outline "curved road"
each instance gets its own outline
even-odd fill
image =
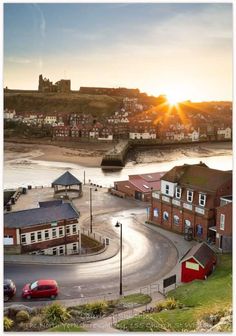
[[[118,239],[117,233],[121,230],[114,227],[117,220],[123,224],[123,290],[126,291],[142,287],[151,283],[161,278],[171,270],[175,265],[177,261],[177,251],[172,243],[162,236],[143,225],[145,214],[143,209],[134,209],[105,215],[97,216],[96,219],[100,224],[104,232],[106,228],[111,232],[114,230],[113,235]],[[16,302],[21,301],[21,291],[24,284],[42,278],[48,278],[56,279],[59,285],[60,291],[58,299],[62,300],[101,295],[119,293],[119,254],[110,259],[102,261],[69,265],[29,265],[5,264],[4,269],[4,278],[10,278],[16,283],[17,291],[16,295],[11,302]]]

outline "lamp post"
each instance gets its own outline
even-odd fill
[[[92,188],[90,188],[90,233],[92,233],[92,216],[93,218],[92,213]]]
[[[115,226],[116,228],[120,227],[120,295],[123,295],[122,286],[122,223],[121,223],[117,221],[116,225]]]

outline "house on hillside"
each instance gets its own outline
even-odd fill
[[[151,221],[165,229],[185,234],[192,232],[193,238],[200,240],[207,240],[211,235],[211,231],[216,225],[216,219],[217,209],[221,203],[221,197],[232,194],[232,171],[223,171],[212,169],[201,162],[199,164],[176,166],[161,177],[161,191],[153,190],[151,200],[150,222]]]
[[[231,252],[232,250],[232,230],[233,232],[232,225],[232,205],[233,207],[232,199],[232,195],[228,195],[230,196],[225,196],[220,198],[220,204],[218,208],[217,206],[216,213],[216,226],[212,228],[211,227],[212,240],[216,242],[216,246],[223,252]]]

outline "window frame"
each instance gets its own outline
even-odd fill
[[[221,212],[220,217],[220,230],[224,231],[225,229],[225,214],[222,214]]]
[[[52,238],[57,238],[57,233],[56,228],[53,228],[52,231]]]
[[[40,241],[38,242],[42,241],[42,231],[37,231],[37,241]],[[38,237],[41,236],[41,238]]]
[[[26,238],[26,234],[21,234],[21,245],[27,245]],[[23,243],[22,237],[23,239],[23,236],[25,241]]]
[[[193,202],[193,198],[194,192],[191,190],[187,190],[187,202],[192,203]],[[190,195],[191,193],[191,197],[190,199]]]
[[[199,193],[199,206],[201,206],[205,207],[206,203],[206,195],[207,194]],[[204,204],[201,204],[202,198],[203,196],[204,198],[202,203]]]
[[[169,184],[166,184],[165,187],[165,194],[168,195],[169,195],[170,189],[170,188]]]
[[[77,234],[77,226],[78,225],[74,224],[72,226],[72,234]]]
[[[176,187],[175,193],[175,197],[178,199],[181,199],[182,192],[182,188],[180,187]]]
[[[30,237],[31,244],[32,242],[33,244],[36,240],[35,239],[35,232],[31,232]],[[32,240],[32,235],[34,237]]]
[[[45,240],[49,240],[50,239],[49,234],[49,230],[45,230],[44,233],[44,238]],[[46,235],[47,233],[47,237]]]
[[[59,228],[59,237],[63,237],[64,235],[64,231],[62,226],[60,227]]]

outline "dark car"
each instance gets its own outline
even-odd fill
[[[15,295],[16,291],[16,287],[14,283],[11,279],[4,279],[4,302],[6,302]]]
[[[22,297],[27,299],[36,298],[48,298],[55,299],[58,294],[58,286],[56,281],[54,280],[38,280],[36,281],[25,285],[22,291]]]

